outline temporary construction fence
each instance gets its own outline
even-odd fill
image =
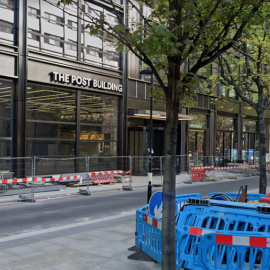
[[[128,189],[132,189],[131,184],[131,180],[132,164],[131,157],[124,157],[120,156],[114,157],[92,157],[86,156],[88,157],[69,158],[71,157],[53,158],[37,157],[15,158],[4,157],[0,158],[0,188],[1,190],[24,188],[21,192],[30,193],[28,188],[31,188],[31,196],[33,201],[35,191],[37,193],[37,187],[52,184],[58,184],[79,182],[80,184],[87,183],[87,193],[89,193],[89,183],[98,184],[112,183],[116,181],[129,182],[129,186]]]
[[[162,176],[164,172],[164,156],[134,156],[130,158],[132,158],[132,162],[133,174],[135,175],[139,175],[146,176],[149,171],[150,171],[155,175],[157,175]],[[177,155],[176,158],[176,173],[178,174],[182,172],[188,172],[189,170],[189,159],[188,155]],[[150,165],[151,162],[151,167]]]
[[[196,267],[199,269],[215,269],[230,270],[247,269],[251,270],[256,269],[270,269],[270,264],[269,259],[270,253],[269,251],[270,247],[269,243],[270,241],[269,234],[265,234],[268,236],[263,236],[263,234],[243,233],[234,232],[232,233],[228,232],[226,233],[209,233],[202,236],[200,242],[195,245],[198,253],[198,258],[196,261]]]
[[[195,153],[193,156],[189,156],[189,162],[190,166],[195,167],[213,166],[216,167],[222,167],[231,166],[228,164],[236,163],[241,164],[248,164],[253,165],[257,164],[259,159],[257,158],[251,159],[247,157],[243,160],[236,159],[238,158],[236,157],[214,156],[205,156],[198,154]]]
[[[44,179],[50,178],[50,182],[73,181],[86,181],[99,184],[106,183],[110,183],[116,179],[116,175],[121,181],[126,179],[123,176],[129,174],[146,176],[148,172],[152,172],[153,175],[160,176],[160,180],[162,185],[164,172],[164,156],[141,156],[137,157],[127,156],[87,156],[85,157],[30,157],[14,158],[4,157],[0,158],[0,179],[2,184],[10,184],[10,179],[13,179],[13,184],[30,182],[32,178],[36,177],[36,182],[48,182]],[[213,157],[205,157],[204,162],[211,164],[203,167],[192,167],[193,162],[191,157],[186,154],[181,156],[176,156],[176,173],[190,172],[193,180],[203,180],[206,175],[206,170],[210,170],[214,173],[216,170],[250,168],[259,165],[252,165],[244,164],[235,166],[223,167],[216,167],[212,164],[214,159]],[[68,177],[63,179],[63,177]]]
[[[255,204],[243,203],[232,201],[225,201],[210,199],[203,199],[200,194],[185,194],[176,196],[176,224],[175,228],[176,234],[176,261],[177,269],[202,270],[242,270],[247,269],[252,270],[256,269],[261,270],[270,269],[270,215],[270,206],[263,204]],[[149,210],[149,204],[137,210],[136,219],[136,231],[135,242],[137,247],[146,253],[160,264],[162,259],[161,249],[162,225],[162,218],[152,215]],[[252,201],[268,196],[260,194],[247,194],[247,199]],[[225,194],[228,196],[236,194]],[[181,205],[180,212],[179,209],[178,205]]]
[[[259,164],[251,164],[253,165],[245,164],[241,165],[237,164],[234,164],[234,166],[216,167],[212,166],[194,167],[190,167],[190,170],[191,180],[195,181],[198,180],[205,180],[206,176],[206,172],[208,172],[208,174],[207,176],[213,179],[215,178],[215,171],[228,171],[236,170],[237,173],[240,170],[255,169],[259,167]],[[211,174],[209,173],[212,172]]]

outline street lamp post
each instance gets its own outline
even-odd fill
[[[152,89],[153,85],[153,73],[151,69],[141,70],[140,74],[147,75],[151,75],[151,79],[150,98],[150,123],[149,146],[149,158],[148,177],[148,181],[147,198],[147,202],[148,204],[152,194],[152,156],[153,146],[152,142],[153,138],[153,116],[152,118],[153,110],[153,93]]]

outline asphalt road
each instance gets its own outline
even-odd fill
[[[86,197],[82,196],[66,198],[62,198],[47,200],[39,200],[35,203],[24,203],[0,204],[0,237],[6,237],[10,235],[19,234],[32,231],[51,228],[60,227],[67,224],[75,223],[116,216],[120,214],[136,210],[146,204],[146,190],[141,189],[133,191],[121,191],[109,193],[95,194]],[[248,192],[258,192],[258,177],[250,177],[242,180],[234,180],[202,183],[177,185],[177,194],[194,193],[200,192],[205,196],[211,192],[238,192],[241,185],[248,184]],[[153,187],[153,192],[162,189],[159,187]]]

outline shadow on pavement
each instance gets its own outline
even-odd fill
[[[127,250],[134,252],[134,253],[126,257],[130,260],[137,260],[142,261],[157,262],[154,260],[149,256],[142,251],[141,251],[135,246],[132,247]]]

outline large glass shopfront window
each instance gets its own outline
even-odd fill
[[[35,155],[42,156],[71,156],[75,155],[76,123],[76,93],[74,92],[63,91],[45,86],[35,85],[28,85],[27,90],[27,104],[26,117],[27,121],[26,126],[26,136],[27,140],[26,145],[26,155],[31,156]]]
[[[28,156],[86,156],[109,155],[117,155],[118,114],[118,97],[102,95],[98,95],[78,90],[76,91],[69,91],[53,87],[29,84],[27,88],[27,108],[26,113],[27,119],[26,136],[27,140],[26,145],[26,152]],[[77,115],[81,116],[77,119]]]
[[[118,123],[118,98],[113,96],[95,95],[91,93],[86,92],[82,92],[80,100],[80,117],[81,121],[80,142],[80,156],[95,155],[117,155],[117,145]]]
[[[221,166],[226,166],[228,162],[229,163],[232,162],[236,162],[238,159],[237,151],[238,147],[238,134],[235,130],[235,119],[230,117],[218,116],[217,119],[217,124],[216,145],[216,165]]]
[[[260,162],[259,161],[259,135],[257,132],[257,122],[253,120],[244,119],[243,122],[243,151],[242,155],[244,160],[249,163],[251,164]]]
[[[12,156],[12,136],[13,138],[12,129],[13,122],[12,111],[13,104],[12,102],[14,91],[14,84],[12,81],[2,80],[0,78],[0,156],[3,157],[8,156]]]

